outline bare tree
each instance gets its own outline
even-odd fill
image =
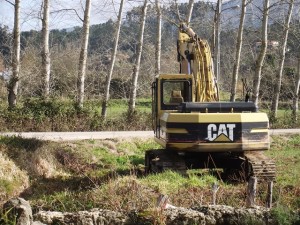
[[[271,112],[271,118],[274,119],[277,117],[278,104],[279,100],[280,93],[282,81],[283,71],[285,59],[286,49],[287,42],[292,14],[294,5],[294,0],[290,0],[289,5],[288,13],[285,19],[284,29],[280,54],[280,57],[279,70],[277,74],[274,90],[274,94],[272,99]]]
[[[298,61],[297,66],[297,74],[296,78],[294,94],[293,99],[293,109],[292,113],[294,121],[296,121],[298,120],[298,116],[297,116],[299,108],[299,98],[300,82],[300,56],[299,54],[297,61]]]
[[[144,3],[142,11],[142,14],[140,22],[140,28],[137,49],[135,64],[133,70],[131,85],[130,90],[130,95],[129,104],[128,113],[131,114],[134,112],[135,108],[136,97],[137,87],[137,83],[139,74],[141,58],[143,45],[144,31],[146,18],[148,5],[148,1],[146,0],[144,2]]]
[[[9,3],[14,6],[14,18],[13,39],[13,44],[12,65],[12,75],[9,80],[7,88],[8,92],[8,102],[9,108],[14,108],[16,105],[17,101],[18,89],[19,82],[20,62],[20,0],[15,0],[15,2],[13,5],[10,1],[6,1]]]
[[[89,29],[90,14],[91,2],[90,0],[86,0],[86,4],[84,12],[83,26],[82,35],[81,48],[78,67],[79,67],[78,73],[77,84],[77,92],[78,90],[77,103],[78,107],[81,108],[83,107],[84,95],[84,85],[86,70],[87,53],[88,49]]]
[[[108,99],[109,101],[110,84],[113,72],[118,46],[119,38],[120,34],[120,30],[122,21],[122,15],[124,0],[121,0],[118,16],[117,28],[115,38],[114,46],[112,54],[112,58],[110,64],[110,68],[108,74],[106,78],[106,84],[105,95],[102,104],[102,111],[101,115],[105,118],[106,117],[107,105]]]
[[[50,61],[49,42],[49,21],[48,23],[49,17],[49,4],[50,0],[44,0],[43,3],[43,7],[42,26],[42,46],[43,44],[42,53],[42,75],[44,79],[44,84],[43,82],[44,87],[43,92],[43,97],[48,98],[50,91]]]
[[[217,82],[219,81],[220,77],[220,35],[221,29],[220,31],[221,16],[222,0],[218,0],[217,3],[217,7],[215,11],[214,22],[214,44],[214,68]]]
[[[240,65],[240,61],[241,53],[243,38],[244,23],[246,12],[247,0],[242,0],[242,3],[240,20],[238,33],[236,45],[235,60],[233,68],[232,83],[231,88],[231,92],[230,101],[234,102],[236,97],[236,92],[238,77]]]
[[[262,27],[261,48],[257,59],[255,64],[255,72],[253,86],[253,94],[252,98],[254,103],[258,106],[259,93],[261,80],[262,74],[262,69],[266,53],[267,48],[268,32],[268,27],[269,7],[269,0],[264,0],[263,16],[262,25]]]
[[[155,3],[156,1],[157,20],[157,29],[156,44],[155,57],[156,55],[155,75],[159,75],[160,74],[161,64],[160,65],[161,57],[161,35],[162,19],[162,15],[161,11],[160,0],[156,0]]]

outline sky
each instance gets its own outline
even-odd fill
[[[55,13],[55,11],[63,9],[76,9],[79,15],[83,18],[83,10],[85,2],[84,0],[50,0],[50,12],[52,12],[50,16],[49,25],[49,29],[57,29],[70,28],[76,26],[82,26],[82,22],[80,20],[73,11],[66,11]],[[42,0],[21,0],[21,19],[20,17],[21,26],[20,27],[21,31],[37,30],[41,30],[41,22],[38,18],[41,10],[41,6]],[[120,0],[92,0],[90,23],[95,24],[103,23],[110,19],[116,20],[120,4]],[[8,26],[11,30],[13,28],[14,10],[13,6],[4,0],[0,0],[0,24]],[[125,0],[124,11],[128,11],[133,7],[143,3],[143,0]],[[171,0],[161,0],[166,4],[170,4]],[[188,0],[176,0],[179,2],[184,3],[188,3]],[[125,14],[123,11],[123,16],[125,19]],[[150,2],[154,2],[154,0],[150,0]],[[14,2],[13,0],[10,2]]]
[[[85,1],[81,0],[50,0],[50,12],[52,12],[50,16],[49,25],[50,29],[56,29],[69,28],[75,26],[81,26],[82,23],[74,11],[61,11],[58,13],[54,12],[63,9],[76,9],[79,15],[83,18],[83,10]],[[21,0],[21,30],[24,31],[33,30],[37,30],[41,29],[41,22],[38,18],[41,10],[41,6],[42,0]],[[91,24],[101,23],[105,22],[109,19],[116,19],[119,8],[119,4],[120,0],[92,0],[91,15]],[[7,25],[11,29],[13,28],[14,10],[13,6],[4,0],[0,0],[0,24]],[[124,10],[127,10],[140,2],[138,0],[133,2],[129,2],[124,6]]]

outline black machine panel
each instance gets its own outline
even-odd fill
[[[251,141],[259,140],[268,133],[259,133],[259,136],[255,133],[250,132],[252,128],[258,128],[256,127],[266,128],[268,124],[265,122],[257,122],[255,123],[167,123],[166,126],[168,128],[182,128],[187,130],[188,132],[187,134],[179,133],[169,133],[168,140],[171,142],[217,142],[222,143],[235,142],[241,142],[243,137]]]
[[[211,113],[215,113],[220,112],[218,113],[237,112],[257,112],[258,110],[257,106],[252,102],[205,102],[201,103],[187,102],[182,102],[178,108],[179,112],[188,113],[194,111],[194,112]]]

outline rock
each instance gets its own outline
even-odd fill
[[[206,220],[205,215],[201,212],[190,209],[183,208],[179,207],[181,208],[171,209],[169,209],[165,210],[166,224],[178,225],[193,224],[202,225],[206,225]]]
[[[230,206],[220,205],[215,205],[211,206],[203,206],[192,209],[204,213],[207,221],[206,225],[210,225],[219,224],[217,225],[243,224],[247,225],[248,224],[271,224],[270,215],[269,209],[261,207],[257,208],[235,208]]]
[[[10,221],[14,221],[16,217],[16,225],[31,225],[33,221],[32,212],[31,206],[30,205],[27,201],[22,198],[13,198],[6,202],[3,206],[3,213],[6,214],[7,214],[8,218]]]
[[[236,208],[228,206],[220,205],[216,205],[214,206],[202,206],[195,208],[191,209],[181,208],[181,207],[155,211],[146,211],[143,213],[138,213],[137,215],[136,224],[154,224],[181,225],[191,224],[208,225],[235,225],[262,224],[271,225],[270,214],[268,209],[264,208]]]
[[[108,210],[100,209],[94,209],[90,211],[81,211],[73,213],[67,213],[69,212],[64,213],[58,212],[48,212],[42,211],[38,212],[35,216],[35,219],[40,221],[48,225],[53,224],[70,225],[74,224],[89,225],[107,225],[112,224],[119,225],[126,224],[128,217],[120,213]]]
[[[47,225],[39,221],[35,221],[31,224],[34,225]]]

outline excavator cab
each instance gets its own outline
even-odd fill
[[[161,117],[164,112],[172,112],[177,111],[182,103],[187,102],[192,102],[193,79],[191,75],[181,74],[162,74],[157,76],[155,80],[152,85],[152,113],[153,127],[154,131],[157,131],[159,126],[159,117]]]

